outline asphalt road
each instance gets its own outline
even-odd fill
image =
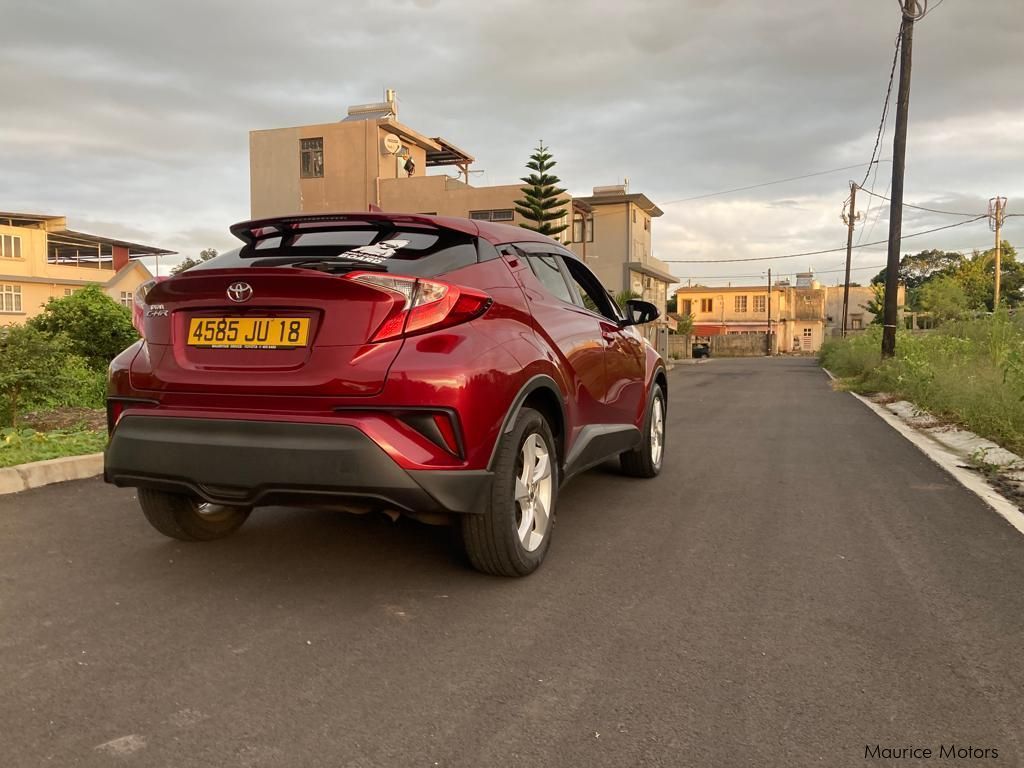
[[[666,470],[655,480],[630,480],[602,467],[571,483],[561,495],[556,538],[542,571],[522,581],[476,575],[455,559],[445,531],[416,524],[292,509],[258,510],[235,538],[189,546],[165,540],[147,526],[130,492],[87,480],[0,498],[0,763],[4,766],[468,766],[691,766],[1018,765],[1024,754],[1024,538],[849,395],[833,392],[825,375],[810,360],[754,359],[681,366],[671,373]],[[997,748],[997,759],[865,761],[867,745]]]

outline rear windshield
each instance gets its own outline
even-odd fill
[[[254,245],[226,252],[191,269],[212,269],[256,267],[298,267],[342,274],[349,271],[368,270],[422,277],[437,276],[478,262],[476,237],[447,230],[405,228],[368,228],[364,226],[326,231],[302,233],[283,243],[280,235],[261,239]]]

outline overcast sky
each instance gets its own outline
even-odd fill
[[[846,245],[839,215],[850,179],[862,179],[864,167],[744,192],[673,204],[669,201],[867,162],[874,143],[899,20],[898,0],[760,0],[631,0],[627,2],[571,2],[563,0],[393,0],[357,3],[322,0],[144,3],[115,0],[36,0],[3,8],[5,39],[0,49],[0,209],[64,214],[73,228],[153,244],[193,255],[205,247],[233,248],[227,225],[248,217],[248,130],[340,120],[350,104],[379,101],[385,87],[398,89],[401,121],[428,135],[442,135],[477,157],[476,185],[514,183],[539,137],[552,148],[565,186],[575,195],[628,178],[631,192],[643,192],[666,210],[654,226],[655,256],[665,260],[707,260],[707,265],[672,263],[678,277],[733,276],[737,283],[755,281],[769,265],[777,275],[814,267],[828,284],[838,281],[843,254],[726,265],[716,260],[779,255]],[[1024,4],[1019,0],[945,0],[915,27],[906,201],[944,210],[983,213],[991,195],[1006,195],[1010,212],[1024,212],[1024,90]],[[993,239],[985,221],[904,242],[903,250],[985,248]],[[857,239],[885,240],[888,211],[874,199]],[[868,279],[885,260],[884,246],[856,251],[854,278]],[[904,234],[956,222],[957,218],[906,210]],[[1006,238],[1024,243],[1024,217],[1007,221]],[[892,165],[882,163],[873,188],[885,195]],[[891,120],[881,157],[891,157]]]

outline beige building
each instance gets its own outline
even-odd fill
[[[824,287],[808,272],[798,274],[796,285],[779,281],[769,289],[767,285],[715,287],[697,286],[680,288],[676,292],[678,313],[682,315],[692,315],[694,319],[693,335],[700,337],[728,334],[764,334],[770,329],[775,335],[774,351],[785,353],[813,353],[819,350],[825,338],[841,334],[843,286]],[[848,332],[862,332],[874,319],[866,307],[874,295],[870,287],[850,287]],[[905,290],[900,285],[899,306],[902,315]]]
[[[654,257],[651,238],[654,218],[664,214],[645,194],[629,193],[627,185],[594,188],[592,196],[574,198],[573,202],[580,210],[574,210],[570,248],[585,260],[607,288],[616,294],[628,290],[655,304],[664,315],[669,286],[678,281],[671,273],[668,266]]]
[[[399,122],[394,93],[388,90],[385,102],[352,107],[341,121],[306,126],[252,131],[250,137],[251,212],[254,219],[288,214],[366,211],[375,206],[385,211],[461,217],[518,225],[524,222],[513,202],[522,198],[522,183],[474,188],[469,182],[474,157],[441,137],[428,137]],[[595,188],[593,196],[581,198],[564,197],[566,214],[560,222],[568,227],[559,237],[587,262],[613,294],[629,289],[655,303],[664,314],[668,286],[676,281],[665,265],[654,258],[651,247],[651,221],[663,213],[643,194],[629,194],[625,186]],[[455,174],[427,174],[428,169],[451,169]]]
[[[131,258],[135,256],[170,254],[174,252],[126,241],[69,230],[64,216],[0,212],[0,327],[20,323],[40,313],[49,299],[63,297],[87,285],[98,284],[115,300],[126,306],[131,306],[136,288],[151,277],[147,267]]]

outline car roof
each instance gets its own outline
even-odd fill
[[[288,234],[318,231],[328,231],[339,226],[361,221],[368,222],[390,221],[399,224],[415,224],[460,232],[479,237],[495,245],[519,242],[535,242],[552,245],[562,245],[552,238],[529,229],[511,225],[454,217],[373,211],[369,212],[348,212],[279,216],[240,222],[231,226],[230,231],[249,246],[260,239]]]

